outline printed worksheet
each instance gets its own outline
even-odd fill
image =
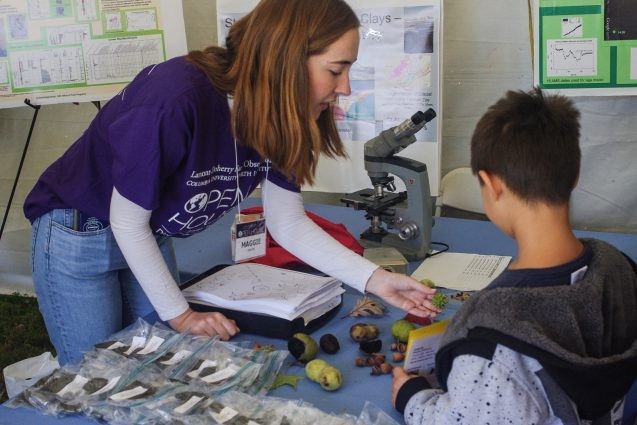
[[[494,280],[508,265],[512,257],[508,256],[456,253],[444,252],[425,259],[411,276],[418,280],[429,278],[438,286],[460,291],[472,291],[481,290]]]

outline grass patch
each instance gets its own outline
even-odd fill
[[[55,355],[54,349],[50,342],[43,319],[39,311],[36,298],[15,293],[10,295],[0,295],[0,369],[18,361],[41,354],[48,351]],[[1,383],[0,388],[0,404],[8,399],[4,381],[4,375],[0,374]]]

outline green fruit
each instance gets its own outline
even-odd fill
[[[337,368],[328,365],[322,369],[319,375],[318,382],[322,388],[328,391],[334,391],[340,388],[342,384],[342,377],[340,372]]]
[[[391,331],[392,335],[397,341],[402,342],[407,342],[408,340],[409,334],[412,330],[416,328],[416,327],[412,322],[402,319],[396,321],[392,324]]]
[[[330,366],[326,361],[319,359],[315,359],[308,362],[305,367],[305,373],[309,379],[315,382],[319,382],[319,377],[321,372],[325,367]]]
[[[426,278],[422,279],[421,278],[420,283],[421,283],[426,286],[430,288],[436,288],[436,286],[434,282],[430,279]]]
[[[441,293],[437,293],[432,297],[431,301],[434,306],[438,308],[443,309],[447,304],[449,300],[447,296]]]
[[[299,361],[303,363],[306,363],[315,358],[318,351],[318,345],[312,337],[304,333],[296,333],[288,342],[288,349],[293,356]]]

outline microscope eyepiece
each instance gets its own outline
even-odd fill
[[[397,138],[405,137],[414,134],[424,127],[426,123],[432,120],[436,115],[435,111],[430,107],[426,112],[418,111],[409,118],[404,121],[400,124],[394,128],[394,133]]]

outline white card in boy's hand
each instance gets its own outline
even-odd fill
[[[444,252],[425,259],[411,276],[418,280],[427,278],[433,281],[437,286],[460,291],[474,291],[483,289],[497,277],[508,265],[512,257],[508,256],[486,255]]]

